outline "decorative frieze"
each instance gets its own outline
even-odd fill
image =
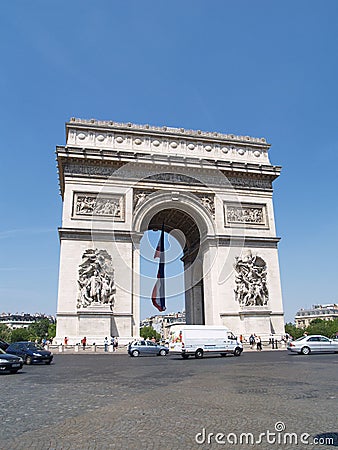
[[[267,266],[265,262],[261,257],[252,255],[250,250],[244,257],[236,257],[236,261],[234,267],[236,272],[235,279],[236,287],[234,291],[236,300],[237,300],[241,307],[266,306],[269,299],[269,294],[267,286]]]
[[[111,194],[86,193],[74,192],[73,211],[73,217],[77,218],[83,216],[100,216],[100,217],[113,219],[119,221],[124,221],[124,196]]]
[[[151,170],[146,167],[142,169],[133,165],[133,169],[130,173],[130,178],[140,178],[154,182],[176,183],[192,185],[211,184],[217,185],[220,184],[224,185],[224,179],[219,173],[214,176],[211,174],[204,174],[196,173],[196,177],[185,175],[181,173],[169,172],[164,172],[148,175]],[[101,178],[108,178],[114,174],[118,176],[118,169],[122,168],[122,172],[124,177],[129,173],[121,165],[115,164],[108,165],[106,164],[90,164],[89,161],[87,165],[79,163],[65,163],[63,166],[64,175],[73,176],[80,176],[89,177],[93,176]],[[222,172],[232,187],[237,188],[249,189],[272,190],[272,181],[268,178],[249,176],[251,175],[239,176],[232,176],[230,172]],[[159,166],[157,170],[168,170]]]
[[[116,291],[114,279],[114,271],[111,257],[106,250],[88,249],[83,253],[82,262],[79,267],[79,276],[78,280],[79,292],[77,304],[77,308],[85,308],[92,305],[109,305],[112,311],[114,304],[114,299]]]
[[[81,164],[75,164],[67,163],[63,165],[63,170],[65,175],[69,175],[71,176],[75,175],[94,176],[99,176],[108,177],[112,175],[115,171],[119,169],[119,165],[108,165],[110,166],[102,165],[92,165],[88,163],[87,165]]]
[[[84,148],[139,152],[144,152],[150,154],[163,154],[181,155],[186,157],[193,156],[217,160],[234,160],[249,162],[256,164],[269,164],[268,153],[269,146],[264,138],[254,138],[247,136],[238,136],[213,132],[194,131],[168,127],[154,127],[131,124],[124,124],[112,122],[88,121],[80,121],[73,119],[67,125],[67,145]]]
[[[130,123],[124,123],[112,121],[102,121],[94,119],[88,119],[71,118],[67,126],[76,126],[76,124],[81,126],[85,125],[88,129],[97,127],[126,131],[131,130],[140,131],[144,131],[148,133],[157,133],[155,134],[163,133],[169,135],[177,135],[186,136],[203,137],[217,139],[255,143],[267,146],[266,138],[257,138],[246,136],[240,136],[232,134],[226,134],[218,132],[209,132],[198,130],[194,130],[164,126],[161,127],[157,126],[151,126],[147,124],[143,125]],[[102,137],[99,139],[103,140],[102,132],[97,132]],[[86,134],[83,131],[82,134]]]
[[[231,185],[236,188],[236,187],[243,188],[253,188],[264,189],[264,190],[268,189],[272,189],[272,184],[271,180],[267,179],[248,177],[245,176],[241,177],[234,177],[230,175],[226,174],[227,177]]]
[[[214,195],[203,193],[198,193],[197,195],[201,204],[207,209],[213,218],[214,220],[215,218],[215,206]]]
[[[231,227],[234,226],[243,226],[265,228],[268,226],[266,207],[266,204],[254,204],[224,202],[225,226]]]
[[[179,173],[171,172],[173,173],[167,172],[165,173],[160,173],[152,175],[146,177],[146,180],[152,181],[169,182],[173,184],[179,183],[182,184],[194,185],[198,185],[203,184],[198,179]]]

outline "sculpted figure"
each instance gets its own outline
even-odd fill
[[[102,304],[110,304],[111,310],[114,305],[114,302],[116,290],[114,282],[114,270],[112,264],[112,259],[106,250],[89,249],[84,252],[82,259],[83,261],[79,267],[79,280],[78,278],[79,292],[77,306],[79,308],[81,307],[85,308],[93,304],[99,305]]]
[[[266,264],[264,260],[258,256],[254,256],[249,252],[241,258],[237,256],[235,265],[236,275],[235,280],[236,286],[234,291],[236,299],[241,306],[265,306],[268,302],[269,298],[266,279],[267,275]]]
[[[147,196],[147,194],[143,192],[136,194],[136,201],[135,208],[139,207],[145,200]]]

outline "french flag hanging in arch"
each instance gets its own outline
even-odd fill
[[[165,273],[164,268],[165,264],[164,243],[164,225],[162,225],[161,235],[153,258],[160,258],[158,271],[157,276],[157,280],[155,284],[153,289],[151,299],[152,297],[152,302],[155,308],[162,312],[166,310],[165,301]]]

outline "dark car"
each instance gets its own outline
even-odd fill
[[[25,364],[30,364],[34,363],[43,362],[46,364],[50,364],[53,358],[53,354],[49,351],[45,350],[42,346],[33,342],[27,341],[23,341],[21,342],[17,342],[13,343],[7,348],[6,352],[12,354],[19,356],[24,360]]]
[[[132,356],[136,357],[140,355],[152,355],[165,356],[167,355],[169,351],[168,347],[154,343],[150,341],[140,340],[131,343],[128,347],[128,352],[130,356]]]
[[[22,368],[23,364],[23,359],[20,357],[12,355],[7,353],[1,349],[0,350],[0,373],[3,372],[9,371],[11,373],[15,373]]]
[[[4,351],[6,351],[7,347],[8,349],[9,344],[5,341],[1,339],[0,340],[0,349]]]

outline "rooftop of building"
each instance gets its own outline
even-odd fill
[[[299,316],[309,315],[314,314],[312,315],[327,314],[338,314],[338,304],[334,303],[330,303],[332,304],[320,304],[314,305],[313,304],[311,308],[302,308],[296,313],[296,317]]]

